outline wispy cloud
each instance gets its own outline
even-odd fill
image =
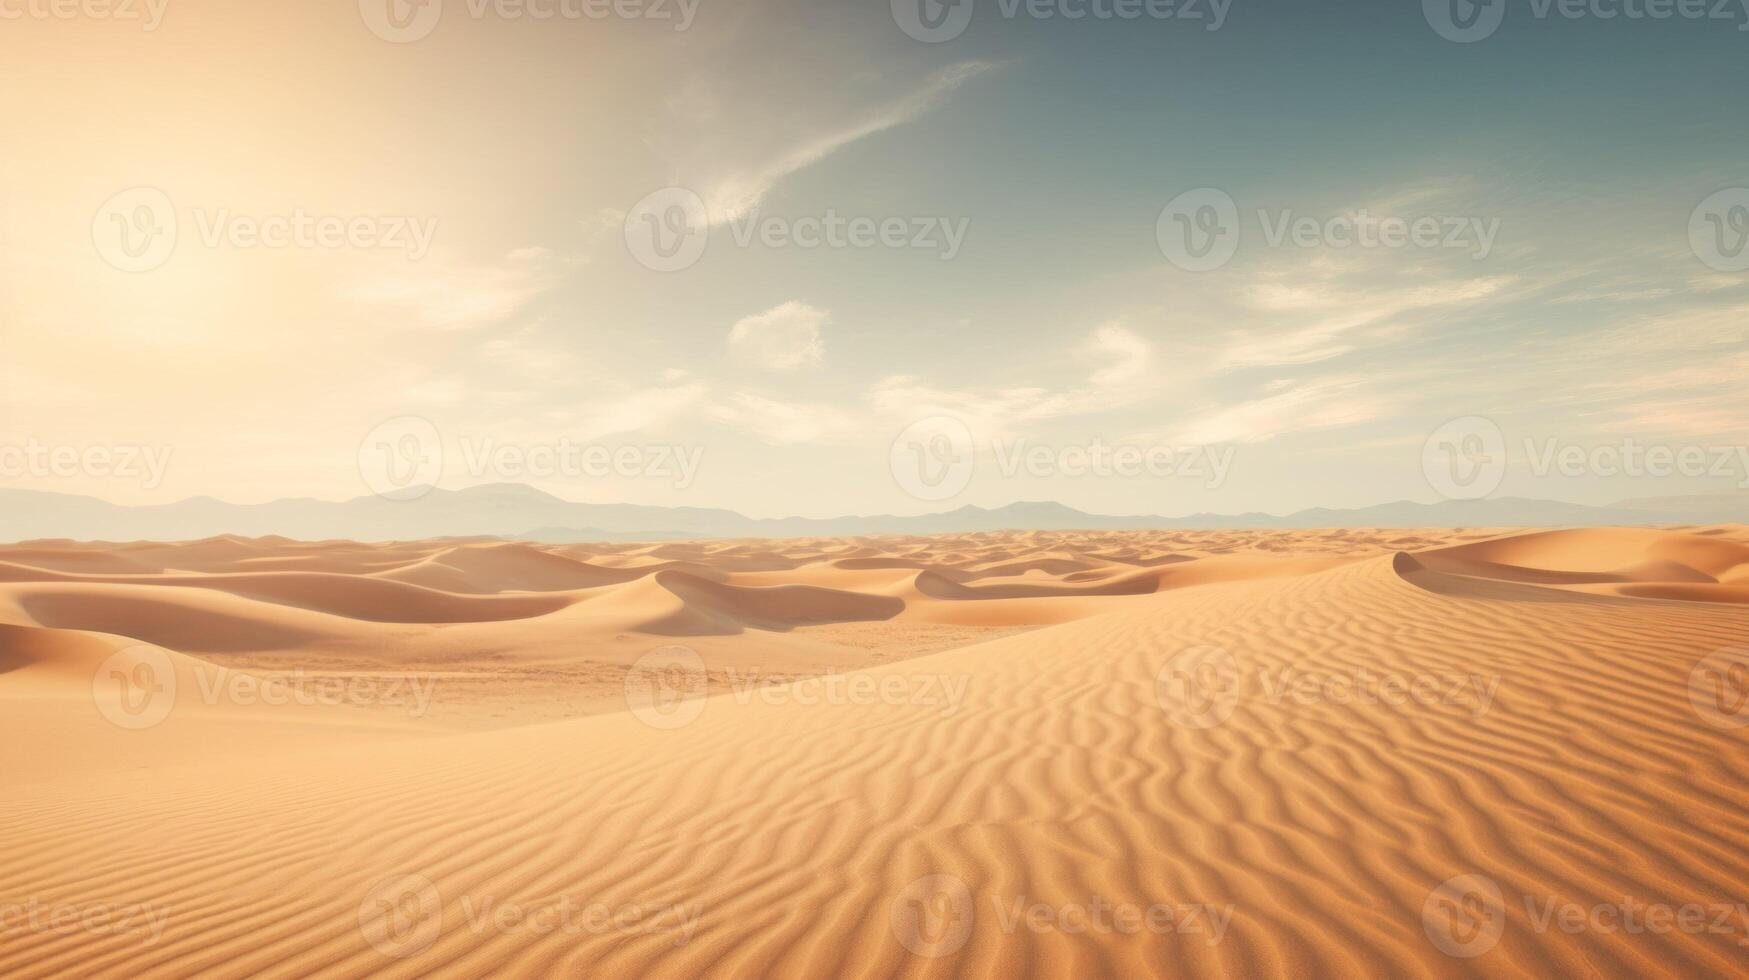
[[[748,168],[710,178],[698,189],[713,225],[738,220],[759,206],[775,185],[784,178],[826,158],[852,143],[904,124],[926,114],[967,81],[996,67],[993,62],[967,61],[937,72],[916,90],[838,128],[801,137],[778,154]]]
[[[1336,377],[1304,382],[1285,380],[1273,383],[1262,397],[1206,411],[1183,422],[1168,439],[1176,444],[1193,445],[1260,442],[1289,433],[1333,428],[1366,422],[1384,415],[1391,407],[1383,397],[1365,392],[1364,378]]]
[[[1222,367],[1233,368],[1308,364],[1337,357],[1354,350],[1361,342],[1359,334],[1370,329],[1393,329],[1393,320],[1412,314],[1440,312],[1495,299],[1514,279],[1505,276],[1441,279],[1359,288],[1345,285],[1333,277],[1313,274],[1255,286],[1246,297],[1251,308],[1272,321],[1287,321],[1292,325],[1263,327],[1237,332],[1222,358]]]

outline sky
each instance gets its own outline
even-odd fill
[[[203,495],[242,503],[518,481],[578,501],[731,508],[754,517],[911,513],[1047,499],[1105,515],[1270,512],[1488,494],[1593,502],[1749,488],[1749,104],[1741,95],[1749,10],[1707,3],[1654,19],[1643,0],[1583,3],[1216,0],[891,0],[620,0],[329,0],[285,5],[183,0],[0,0],[0,72],[9,95],[0,155],[0,484],[147,504]]]

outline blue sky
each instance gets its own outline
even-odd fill
[[[1749,458],[1715,473],[1616,475],[1595,453],[1628,443],[1730,453],[1748,443],[1741,381],[1749,364],[1749,281],[1728,255],[1700,255],[1689,233],[1709,202],[1726,235],[1749,180],[1740,82],[1749,18],[1659,20],[1549,14],[1512,2],[1493,35],[1470,44],[1443,39],[1420,3],[1232,2],[1224,21],[1039,19],[976,0],[965,32],[940,44],[914,41],[885,3],[699,3],[687,29],[657,18],[532,20],[447,1],[429,34],[405,44],[375,36],[352,3],[272,11],[172,0],[156,30],[102,21],[15,21],[0,32],[9,78],[35,92],[0,164],[11,221],[0,245],[7,341],[5,443],[171,445],[175,457],[154,487],[98,474],[5,474],[6,483],[139,502],[205,494],[240,500],[365,493],[358,454],[384,420],[420,419],[439,435],[444,487],[517,479],[573,499],[729,507],[760,516],[920,510],[1049,498],[1101,513],[1239,512],[1438,498],[1425,469],[1429,436],[1452,418],[1480,418],[1499,432],[1508,464],[1496,492],[1586,501],[1733,489],[1749,479]],[[695,481],[466,467],[483,442],[527,448],[572,443],[701,450]],[[260,247],[211,227],[291,213],[431,223],[432,241],[417,257],[390,245]],[[93,217],[132,187],[159,191],[179,218],[174,255],[143,273],[107,263]],[[894,472],[894,442],[920,421],[945,417],[969,432],[975,475],[951,497],[921,500]],[[1163,207],[1202,188],[1231,200],[1240,233],[1229,260],[1206,272],[1180,267],[1158,237]],[[703,255],[676,272],[649,269],[627,234],[650,195],[678,187],[702,204]],[[1222,478],[1065,473],[1063,456],[1094,445],[1230,451]],[[903,223],[906,245],[810,248],[735,239],[761,220],[788,237],[826,215]],[[1342,220],[1359,214],[1460,230],[1455,246],[1340,247]],[[1583,473],[1538,470],[1529,448],[1584,452]],[[1002,471],[1015,446],[1045,447],[1055,462],[1036,472]],[[1300,218],[1317,230],[1272,244],[1273,227]]]

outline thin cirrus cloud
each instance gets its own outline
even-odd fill
[[[1170,439],[1176,444],[1201,446],[1234,443],[1256,443],[1291,433],[1345,427],[1370,421],[1387,413],[1391,407],[1387,399],[1365,392],[1366,381],[1352,377],[1330,377],[1307,382],[1284,380],[1273,383],[1261,397],[1205,411],[1186,420]]]
[[[705,202],[709,221],[714,225],[738,220],[759,207],[774,186],[786,177],[819,162],[851,144],[916,119],[938,106],[944,99],[969,80],[996,67],[993,62],[966,61],[936,72],[919,88],[840,127],[798,138],[774,157],[738,171],[716,175],[700,182],[699,191]]]
[[[1399,318],[1436,312],[1448,314],[1457,309],[1497,299],[1514,280],[1509,276],[1474,277],[1443,279],[1432,277],[1404,284],[1350,286],[1332,278],[1312,275],[1261,284],[1244,294],[1246,303],[1265,323],[1249,330],[1236,331],[1221,360],[1223,368],[1239,368],[1307,364],[1339,357],[1361,346],[1367,331],[1388,332],[1402,328]]]

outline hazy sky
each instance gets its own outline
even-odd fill
[[[0,71],[9,95],[0,141],[0,444],[1,484],[148,503],[204,494],[237,501],[369,493],[360,451],[438,434],[444,487],[526,481],[570,499],[729,507],[756,516],[925,511],[1044,498],[1103,513],[1235,512],[1437,499],[1428,438],[1454,417],[1483,417],[1506,451],[1499,493],[1587,501],[1729,489],[1749,480],[1749,250],[1749,115],[1742,92],[1749,19],[1633,18],[1609,0],[1572,17],[1513,0],[1491,35],[1460,44],[1437,30],[1442,1],[1201,0],[1181,7],[1116,0],[797,2],[623,0],[628,18],[582,0],[258,3],[169,0],[51,12],[47,0],[0,0]],[[962,491],[935,501],[907,491],[905,452],[935,453],[944,427],[971,434],[976,458]],[[698,454],[690,481],[663,471],[597,475],[542,455],[591,446]],[[110,472],[84,454],[75,471],[20,462],[30,449],[136,446],[170,451],[161,481]],[[1088,447],[1123,445],[1224,463],[1219,475],[1079,473]],[[1628,444],[1690,451],[1690,475],[1612,476],[1609,451]],[[1570,476],[1535,459],[1572,446],[1585,455]],[[918,10],[952,38],[920,42]],[[1003,471],[1033,445],[1038,462]]]

